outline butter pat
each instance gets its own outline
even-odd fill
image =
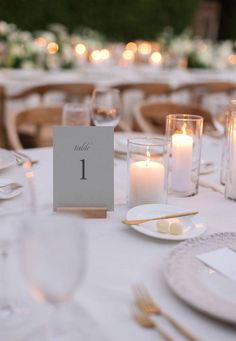
[[[179,222],[174,222],[170,224],[170,230],[169,228],[170,234],[179,235],[183,233],[183,229],[181,223]]]
[[[165,234],[169,233],[169,222],[166,220],[160,220],[162,221],[158,221],[156,225],[156,230],[161,233],[167,233]]]

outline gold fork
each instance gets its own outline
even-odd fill
[[[156,323],[150,318],[148,314],[143,311],[139,309],[135,309],[134,314],[134,318],[137,322],[139,324],[143,327],[152,329],[156,329],[163,339],[167,341],[173,341],[173,338],[172,338]]]
[[[148,291],[144,285],[138,285],[133,288],[134,292],[135,302],[138,307],[143,311],[148,314],[152,314],[161,315],[169,321],[175,328],[177,330],[190,341],[198,341],[198,339],[193,335],[183,326],[173,318],[165,312],[163,312],[159,306],[154,302]]]

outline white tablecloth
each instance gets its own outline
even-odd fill
[[[169,84],[173,89],[185,83],[194,83],[215,81],[236,82],[236,70],[183,70],[179,69],[163,70],[157,68],[149,65],[132,65],[127,67],[123,67],[115,65],[86,65],[74,70],[57,70],[51,71],[29,70],[0,69],[0,84],[6,87],[6,94],[13,94],[30,87],[44,84],[78,82],[93,83],[97,86],[111,86],[122,83],[151,82],[163,82]],[[218,114],[223,111],[229,100],[227,96],[218,94],[209,97],[203,101],[203,105],[214,114]],[[124,97],[124,118],[128,120],[132,114],[134,105],[143,98],[140,92],[133,92],[130,97],[130,93]],[[26,101],[11,101],[6,103],[6,113],[22,109],[28,106],[34,106],[39,103],[39,99],[34,96]],[[174,101],[183,102],[189,102],[189,97],[187,93],[175,94],[170,98]],[[58,94],[51,95],[46,98],[46,103],[54,103],[58,104],[62,100]]]
[[[160,305],[174,317],[188,327],[200,340],[211,341],[233,341],[236,337],[236,328],[212,319],[194,310],[177,298],[168,288],[163,275],[166,258],[177,243],[153,239],[140,234],[121,223],[126,214],[127,209],[125,204],[126,192],[126,162],[115,158],[115,211],[109,213],[108,218],[104,220],[93,219],[87,220],[87,232],[89,240],[89,263],[85,280],[76,294],[76,299],[88,312],[110,341],[130,340],[141,341],[161,339],[156,332],[139,327],[132,319],[133,300],[131,288],[133,284],[142,282],[149,288],[153,296]],[[169,197],[169,203],[193,210],[199,210],[202,215],[206,217],[208,224],[207,234],[224,231],[235,231],[236,227],[235,203],[225,199],[223,195],[206,188],[200,188],[199,195],[187,198]],[[39,164],[34,166],[35,180],[38,202],[44,205],[52,205],[52,148],[26,150],[32,158],[40,160]],[[208,138],[204,140],[203,149],[203,159],[208,160],[213,160],[219,164],[221,153],[221,141]],[[21,196],[10,200],[0,202],[0,213],[28,206],[27,197],[24,192]],[[0,172],[1,177],[5,176],[14,180],[22,181],[22,168],[15,166]],[[17,333],[12,329],[5,338],[0,337],[0,341],[18,341]],[[214,183],[219,182],[219,171],[210,175],[204,176],[204,180]],[[175,340],[184,340],[179,335],[171,330]],[[13,291],[19,292],[21,287],[15,281]],[[106,340],[98,335],[92,340]],[[33,313],[30,320],[34,319]]]
[[[191,82],[226,81],[236,83],[236,70],[188,70],[180,69],[162,70],[149,65],[133,65],[126,67],[111,65],[86,65],[74,70],[55,70],[51,71],[35,70],[26,70],[0,69],[0,84],[5,85],[8,94],[12,94],[16,92],[32,86],[46,83],[75,82],[91,82],[100,85],[114,85],[118,83],[133,82],[166,82],[174,88],[184,83]]]

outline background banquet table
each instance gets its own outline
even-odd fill
[[[85,222],[89,241],[89,259],[86,277],[76,294],[76,300],[87,312],[94,322],[103,332],[106,337],[97,335],[91,340],[108,340],[112,341],[129,340],[156,340],[160,339],[156,332],[139,327],[132,319],[133,300],[132,293],[132,286],[136,283],[144,283],[150,290],[153,296],[160,305],[201,340],[227,341],[235,340],[236,328],[225,323],[217,321],[205,315],[194,310],[180,300],[171,292],[166,283],[163,274],[168,254],[179,243],[149,238],[120,223],[127,213],[126,200],[126,161],[115,159],[115,211],[108,214],[108,218],[104,220],[89,219]],[[228,231],[235,231],[236,224],[235,203],[225,199],[223,195],[208,188],[200,188],[198,195],[187,198],[178,198],[170,196],[168,202],[191,210],[197,210],[206,218],[208,225],[206,234]],[[36,191],[39,205],[52,207],[52,156],[53,152],[52,148],[43,148],[27,150],[27,154],[40,162],[34,168]],[[210,138],[204,138],[202,159],[209,161],[214,161],[218,166],[220,163],[222,141]],[[25,183],[24,191],[21,195],[13,199],[0,202],[0,214],[17,211],[29,206],[29,201]],[[16,181],[24,182],[22,167],[14,166],[1,171],[0,175]],[[13,331],[3,335],[0,330],[0,340],[16,341],[25,339],[18,338],[18,334]],[[213,184],[219,183],[219,170],[211,174],[200,177],[206,181]],[[181,336],[173,334],[175,340],[182,340]],[[20,290],[16,283],[13,289],[16,292]],[[33,313],[31,319],[35,319]],[[21,331],[24,335],[24,327]]]
[[[92,82],[98,85],[113,85],[124,82],[140,82],[145,81],[162,82],[166,82],[174,88],[184,83],[191,82],[218,81],[226,81],[236,83],[236,70],[228,69],[223,70],[199,69],[160,69],[154,66],[146,65],[131,65],[126,67],[122,67],[117,65],[88,65],[72,70],[59,70],[43,71],[45,70],[3,69],[0,70],[0,83],[6,87],[7,94],[12,94],[31,86],[48,83],[61,82]]]
[[[130,82],[159,82],[168,83],[173,89],[185,83],[199,82],[222,81],[236,83],[236,71],[228,69],[224,70],[215,70],[205,69],[201,70],[173,69],[159,69],[153,66],[147,65],[133,65],[125,67],[110,65],[89,65],[73,70],[51,70],[53,71],[14,69],[0,69],[0,84],[5,86],[7,95],[11,95],[27,88],[38,85],[54,83],[73,82],[78,82],[93,83],[97,85],[112,86],[116,84]]]
[[[0,69],[0,84],[4,87],[7,96],[15,95],[23,90],[39,85],[67,83],[91,83],[98,87],[105,86],[112,86],[129,83],[133,84],[149,82],[152,83],[164,83],[169,85],[173,90],[184,84],[194,83],[215,82],[225,82],[236,83],[236,71],[231,69],[219,70],[203,69],[205,70],[171,69],[160,69],[157,67],[149,65],[130,65],[126,67],[111,64],[91,65],[87,64],[73,70],[56,70],[46,71],[42,70],[6,69]],[[225,108],[229,101],[229,94],[223,93],[212,94],[205,96],[202,103],[203,107],[211,112],[213,116],[221,114],[225,111]],[[128,91],[123,97],[123,113],[122,121],[131,122],[135,105],[143,99],[141,91]],[[42,104],[38,96],[30,96],[26,99],[14,100],[7,99],[5,102],[5,115],[11,114],[16,111],[22,110],[28,107],[33,107]],[[177,93],[173,92],[168,98],[172,101],[187,103],[192,102],[188,92],[182,91]],[[52,93],[44,99],[44,104],[48,104],[63,103],[63,98],[62,94],[56,93]],[[165,96],[158,96],[159,100],[165,98]]]

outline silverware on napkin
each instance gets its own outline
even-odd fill
[[[4,185],[0,185],[0,193],[9,194],[14,191],[18,189],[24,187],[21,184],[14,182],[13,183],[9,183]]]
[[[12,151],[12,153],[16,159],[17,165],[19,166],[23,165],[26,161],[28,161],[33,165],[38,163],[40,161],[36,160],[32,160],[31,157],[30,158],[27,154],[17,151]]]
[[[164,340],[169,341],[174,341],[172,337],[171,337],[154,321],[149,317],[149,315],[142,310],[140,309],[135,309],[134,313],[133,315],[136,322],[141,326],[145,328],[155,329]]]

